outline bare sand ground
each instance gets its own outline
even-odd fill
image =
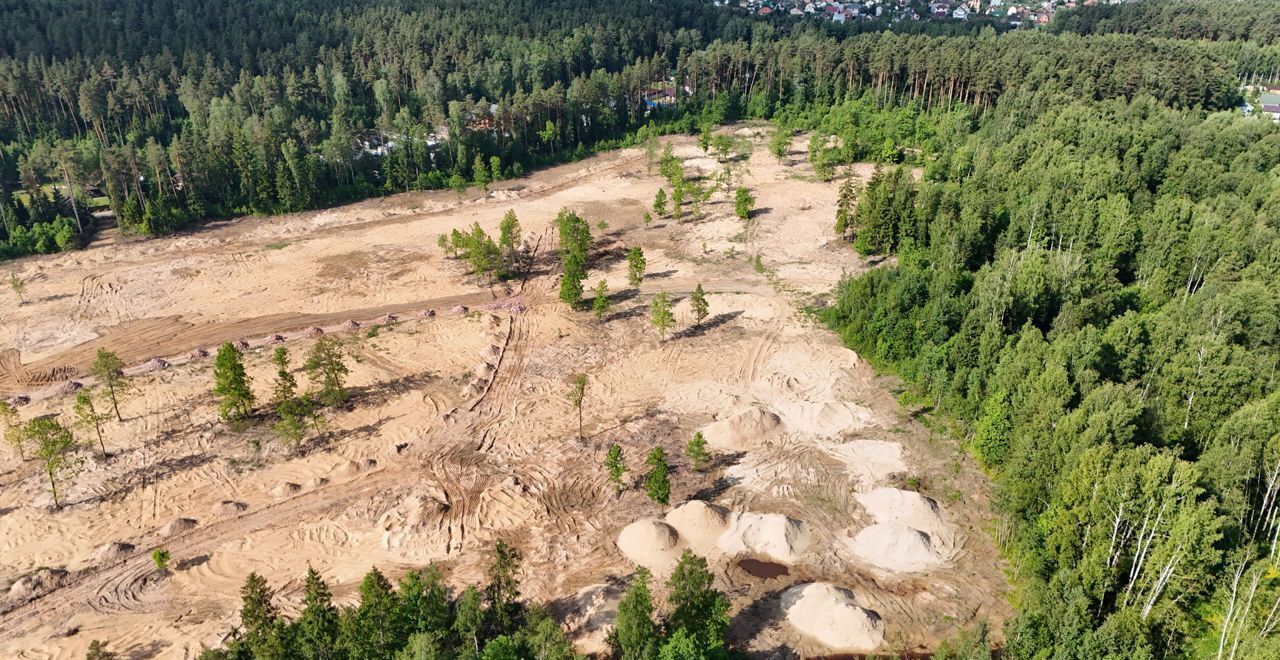
[[[308,563],[325,575],[341,602],[352,602],[360,577],[374,564],[393,575],[436,561],[454,586],[479,581],[491,542],[502,537],[525,552],[521,591],[527,598],[549,603],[584,650],[596,649],[633,562],[618,547],[619,532],[630,523],[667,514],[636,487],[615,496],[600,466],[609,443],[620,443],[637,483],[647,449],[662,445],[673,460],[672,507],[692,498],[715,503],[713,526],[707,510],[675,519],[689,533],[675,542],[707,553],[733,606],[732,641],[769,658],[839,652],[788,623],[784,591],[807,582],[831,584],[882,621],[881,652],[926,651],[957,628],[985,618],[998,630],[1009,612],[982,477],[947,439],[933,435],[897,404],[893,387],[798,308],[825,297],[842,275],[869,267],[847,247],[830,242],[837,183],[817,182],[800,151],[780,161],[767,154],[758,135],[750,157],[734,166],[759,200],[749,224],[732,217],[732,201],[717,193],[698,220],[641,222],[661,181],[640,150],[618,151],[497,185],[491,192],[405,194],[312,213],[225,222],[174,238],[119,243],[15,263],[30,302],[0,310],[0,394],[30,396],[21,417],[57,412],[69,423],[72,397],[56,393],[67,379],[92,384],[85,372],[97,347],[109,347],[129,362],[134,389],[122,402],[123,423],[108,423],[105,461],[89,453],[56,512],[36,464],[0,458],[0,657],[81,657],[93,638],[133,657],[195,657],[235,623],[239,585],[251,570],[275,584],[283,611],[296,612]],[[216,421],[209,361],[190,352],[243,338],[257,396],[270,397],[270,336],[279,333],[298,364],[313,339],[312,326],[343,338],[352,355],[351,402],[328,413],[326,429],[296,453],[280,447],[265,420],[238,431]],[[514,209],[539,256],[532,277],[504,288],[478,284],[436,247],[436,235],[477,222],[493,233],[507,208]],[[615,295],[613,310],[603,323],[558,303],[551,247],[554,216],[565,207],[590,219],[597,242],[587,286],[604,277]],[[681,452],[693,432],[720,422],[742,449],[717,451],[712,467],[696,473]],[[901,546],[897,536],[858,534],[884,521],[939,538],[938,548],[908,535],[921,559],[900,570],[873,553]],[[677,298],[677,335],[660,342],[647,322],[649,298],[661,289]],[[867,507],[905,499],[875,489],[902,485],[904,475],[918,477],[929,500],[908,517]],[[583,441],[564,393],[574,372],[588,373]],[[650,271],[639,291],[627,287],[624,250],[642,245]],[[694,328],[687,295],[700,282],[709,293],[711,317]],[[786,562],[784,574],[757,578],[738,564],[744,558]],[[701,170],[721,166],[681,137],[675,151]],[[171,551],[176,569],[159,575],[148,556],[157,546]],[[370,333],[386,313],[399,318]]]

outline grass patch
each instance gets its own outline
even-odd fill
[[[263,246],[265,250],[278,250],[282,249],[288,245],[288,243],[281,241],[274,242],[268,243]]]

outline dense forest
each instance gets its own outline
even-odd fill
[[[997,508],[1008,518],[998,535],[1014,571],[1019,615],[1008,631],[1010,656],[1020,658],[1277,657],[1280,653],[1280,575],[1276,573],[1280,440],[1280,126],[1234,113],[1171,108],[1148,96],[1091,102],[1063,93],[1031,113],[1032,98],[1010,93],[978,122],[948,122],[918,183],[905,169],[881,169],[863,190],[840,228],[862,253],[896,255],[895,264],[842,283],[837,304],[823,313],[851,346],[915,384],[926,406],[962,419],[969,449],[994,477]]]
[[[1196,40],[1250,41],[1265,44],[1280,43],[1280,5],[1270,0],[1164,0],[1154,1],[1097,4],[1064,10],[1055,14],[1052,29],[1056,32],[1072,32],[1078,34],[1122,33]]]
[[[1170,106],[1219,108],[1235,105],[1242,57],[1259,70],[1276,70],[1280,48],[1230,49],[1217,44],[1123,35],[1081,36],[1022,32],[947,37],[883,32],[845,36],[811,23],[764,21],[696,0],[667,0],[659,13],[646,1],[557,0],[552,2],[497,0],[480,12],[466,3],[332,0],[285,3],[263,0],[226,6],[132,0],[113,2],[26,0],[0,13],[0,256],[74,249],[93,235],[92,207],[109,206],[123,230],[149,236],[168,233],[210,217],[296,211],[389,192],[480,184],[633,140],[640,129],[670,133],[741,117],[771,117],[783,110],[826,105],[865,96],[880,104],[949,107],[965,103],[985,110],[1012,89],[1063,91],[1082,99],[1153,97]],[[656,90],[674,91],[674,103],[653,103]]]

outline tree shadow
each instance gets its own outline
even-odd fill
[[[198,555],[198,556],[182,560],[175,564],[175,570],[183,571],[200,566],[206,563],[211,559],[209,554]]]
[[[700,336],[711,330],[715,329],[742,315],[744,310],[736,310],[732,312],[721,313],[709,318],[705,322],[688,327],[672,335],[672,338],[686,338]]]
[[[639,290],[635,288],[628,288],[617,292],[609,294],[608,298],[611,304],[614,304],[630,300],[637,298],[639,294]]]
[[[147,660],[158,657],[172,644],[162,640],[156,640],[142,645],[134,645],[125,650],[123,657],[129,660]]]
[[[134,469],[111,481],[112,488],[106,492],[88,497],[76,504],[112,501],[137,488],[169,476],[201,467],[213,461],[215,456],[209,452],[202,452],[197,454],[193,454],[166,459],[157,463]]]
[[[691,494],[690,499],[695,499],[707,501],[712,501],[720,497],[732,487],[740,483],[742,479],[738,477],[721,476],[716,478],[712,484]]]
[[[648,311],[648,307],[644,305],[637,305],[611,314],[605,318],[606,322],[634,318],[641,316]]]
[[[748,219],[754,219],[760,215],[771,213],[774,209],[771,207],[759,207],[759,208],[752,209],[748,215]]]
[[[661,279],[668,278],[672,276],[679,271],[673,270],[660,271],[662,272],[647,273],[644,275],[645,279]]]

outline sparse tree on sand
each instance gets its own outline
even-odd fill
[[[608,286],[606,280],[601,279],[598,283],[594,290],[594,296],[592,304],[592,311],[598,321],[602,320],[604,316],[608,311],[610,306],[608,295]]]
[[[633,287],[639,287],[643,281],[647,265],[647,261],[641,247],[637,246],[630,249],[627,254],[628,272],[628,283]]]
[[[500,539],[495,544],[491,561],[486,571],[488,583],[485,587],[485,598],[488,603],[490,614],[496,617],[500,629],[504,631],[511,630],[517,615],[519,592],[519,581],[517,576],[523,556],[519,549],[511,546]]]
[[[577,373],[570,380],[570,388],[566,395],[573,406],[577,409],[578,417],[578,437],[580,441],[583,436],[583,405],[585,398],[585,391],[587,383],[587,375],[584,373]]]
[[[34,457],[39,460],[49,481],[55,507],[61,509],[61,504],[58,492],[58,483],[75,467],[76,462],[72,453],[76,446],[73,434],[53,417],[37,417],[27,422],[23,429],[26,439],[34,448]]]
[[[7,401],[0,400],[0,423],[4,425],[3,438],[6,443],[12,446],[22,462],[26,460],[25,451],[25,437],[19,424],[19,416],[16,409]]]
[[[659,292],[654,298],[651,304],[651,323],[659,331],[660,339],[665,340],[666,334],[674,326],[674,317],[671,303],[666,292]]]
[[[129,386],[123,372],[125,364],[115,353],[104,349],[99,349],[91,369],[92,373],[97,377],[100,383],[106,387],[113,409],[118,421],[124,422],[119,410],[118,397],[128,391]]]
[[[639,566],[618,606],[615,625],[609,636],[609,642],[615,652],[615,656],[625,660],[650,660],[659,656],[657,648],[661,638],[658,628],[653,619],[654,606],[649,585],[651,574],[647,569]]]
[[[308,428],[320,428],[322,418],[315,410],[314,402],[304,397],[294,397],[280,402],[276,405],[276,410],[279,420],[273,428],[280,440],[291,447],[296,451],[306,434]]]
[[[662,217],[667,214],[667,194],[664,189],[660,188],[655,195],[652,207],[654,216]]]
[[[709,312],[709,306],[704,289],[700,282],[691,295],[690,300],[693,313],[697,324],[701,325],[706,318]]]
[[[157,569],[164,573],[168,573],[170,569],[171,554],[167,549],[161,548],[157,548],[152,551],[151,556],[153,562]]]
[[[86,654],[85,660],[117,660],[118,656],[115,653],[108,650],[106,642],[99,640],[92,640]]]
[[[645,484],[646,492],[652,500],[664,506],[669,503],[670,491],[669,470],[664,451],[661,447],[654,447],[647,456],[646,463],[650,469],[645,478]]]
[[[15,293],[19,300],[19,304],[25,304],[25,298],[24,296],[26,285],[25,281],[12,272],[9,279],[9,285],[11,289]]]
[[[704,468],[710,458],[706,448],[706,441],[701,431],[695,433],[692,439],[686,444],[685,451],[686,456],[690,459],[695,470],[700,471]]]
[[[273,400],[277,405],[296,397],[296,380],[289,369],[289,357],[288,350],[284,347],[277,347],[273,353],[272,362],[277,368],[277,376],[273,393]]]
[[[514,272],[516,267],[520,237],[521,227],[514,210],[508,210],[500,223],[498,245],[502,252],[505,260],[505,272]]]
[[[614,485],[616,492],[620,493],[623,489],[623,483],[622,478],[626,470],[622,447],[616,443],[611,445],[606,456],[604,465],[608,473],[609,482]]]
[[[250,381],[245,371],[241,352],[231,343],[227,342],[220,347],[215,358],[214,375],[214,393],[221,398],[219,406],[219,416],[226,421],[241,419],[249,415],[254,399],[250,386]]]
[[[346,392],[344,386],[344,380],[349,371],[345,364],[340,343],[336,340],[329,337],[322,337],[314,345],[304,366],[313,382],[318,382],[319,390],[316,396],[321,403],[331,406],[340,404],[346,400]]]
[[[102,429],[102,424],[109,419],[109,415],[97,411],[93,401],[93,395],[91,389],[85,388],[77,392],[75,404],[73,408],[77,427],[83,430],[94,432],[99,442],[101,452],[103,459],[107,456]]]
[[[754,207],[755,199],[747,188],[743,187],[738,187],[735,193],[735,213],[740,219],[745,220],[749,219]]]

